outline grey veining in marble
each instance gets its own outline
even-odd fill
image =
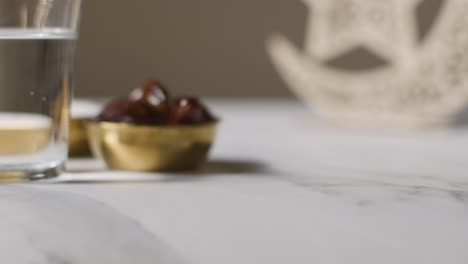
[[[218,102],[213,105],[214,111],[223,118],[218,140],[212,153],[212,161],[203,171],[187,174],[135,173],[103,170],[102,164],[87,160],[70,162],[69,167],[72,171],[50,184],[33,185],[38,190],[55,190],[87,196],[102,202],[139,221],[145,229],[155,234],[193,264],[282,264],[286,263],[301,264],[319,263],[324,264],[468,264],[468,128],[461,127],[449,130],[401,132],[357,130],[346,130],[322,123],[297,104],[283,101],[244,101]]]
[[[0,263],[30,264],[67,264],[102,263],[160,263],[165,264],[182,263],[173,250],[160,240],[152,233],[148,231],[135,221],[119,213],[108,206],[85,197],[56,191],[36,190],[31,188],[7,185],[0,188]]]

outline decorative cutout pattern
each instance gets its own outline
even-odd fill
[[[316,108],[324,115],[340,121],[376,125],[417,126],[445,124],[466,106],[468,101],[468,0],[445,0],[430,24],[430,28],[422,40],[416,17],[417,9],[426,1],[418,0],[396,0],[386,1],[364,0],[304,0],[307,7],[311,10],[306,35],[305,52],[299,51],[288,40],[281,36],[276,36],[270,39],[268,47],[273,60],[279,71],[290,86],[302,99]],[[381,61],[379,67],[362,69],[352,71],[342,67],[335,67],[331,60],[361,48],[377,56]]]

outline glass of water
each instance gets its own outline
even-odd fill
[[[67,157],[67,142],[69,122],[69,109],[73,84],[75,48],[80,11],[81,0],[0,0],[0,181],[14,181],[39,179],[57,176],[62,170]]]

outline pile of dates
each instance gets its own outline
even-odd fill
[[[127,98],[120,98],[112,100],[106,105],[98,116],[96,121],[110,122],[127,123],[139,125],[192,125],[208,123],[216,121],[216,119],[202,103],[197,97],[178,97],[172,98],[168,90],[159,81],[151,80],[146,82],[131,92]]]

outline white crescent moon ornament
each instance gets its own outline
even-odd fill
[[[358,125],[412,127],[447,125],[454,121],[455,116],[468,106],[468,0],[445,0],[440,7],[439,13],[433,22],[428,34],[422,41],[418,40],[415,8],[422,0],[390,0],[386,1],[364,0],[304,0],[311,11],[307,29],[305,51],[298,50],[290,41],[279,35],[274,36],[268,40],[268,50],[277,69],[289,86],[299,97],[319,111],[322,116],[338,121]],[[385,66],[359,71],[332,67],[324,62],[360,46],[386,61]]]

